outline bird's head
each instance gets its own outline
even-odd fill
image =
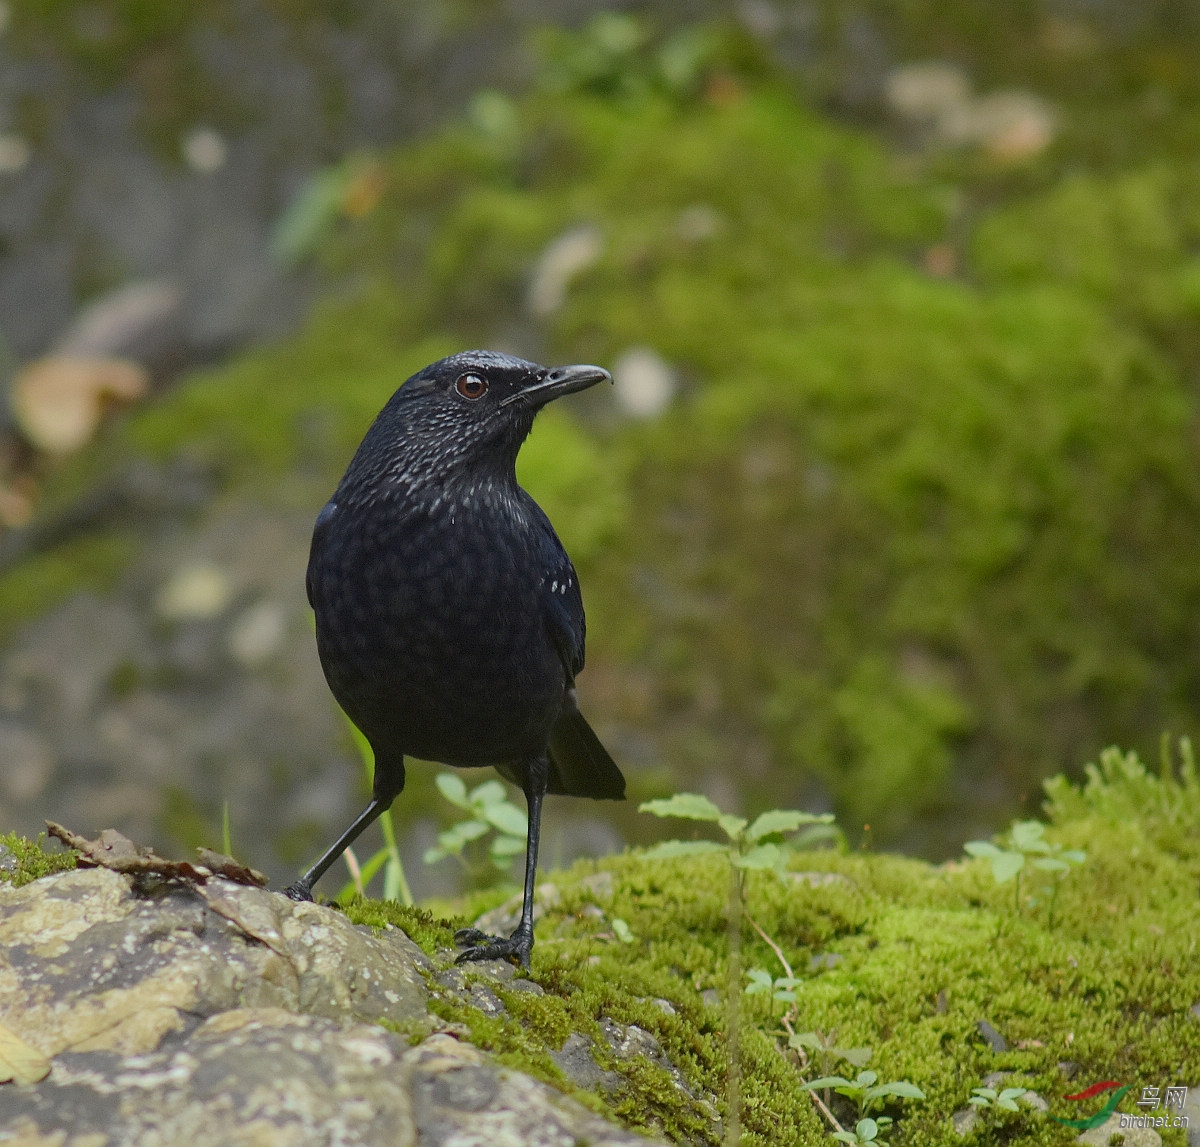
[[[609,372],[597,366],[581,365],[549,368],[503,353],[475,349],[436,361],[410,377],[393,395],[364,439],[356,461],[379,473],[381,467],[405,483],[446,477],[465,466],[473,470],[496,466],[510,470],[539,410],[556,398],[585,389],[601,381],[612,381]]]

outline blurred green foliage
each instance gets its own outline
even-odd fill
[[[166,456],[185,449],[213,455],[232,482],[265,487],[287,475],[308,476],[300,498],[335,479],[375,411],[410,371],[452,349],[521,339],[545,360],[611,362],[629,346],[649,345],[679,369],[683,394],[659,420],[629,422],[595,395],[543,415],[521,458],[520,475],[548,510],[581,569],[589,613],[589,668],[580,685],[600,727],[638,729],[663,767],[634,773],[635,796],[694,787],[713,771],[736,776],[746,809],[831,800],[843,824],[938,852],[1008,813],[1041,777],[1116,740],[1147,745],[1162,729],[1193,730],[1200,677],[1200,506],[1194,386],[1200,367],[1200,163],[1166,147],[1195,110],[1156,27],[1116,55],[1092,89],[1078,86],[1087,69],[1040,24],[1028,69],[1001,76],[984,58],[985,35],[1016,37],[1030,20],[969,5],[948,15],[921,55],[961,34],[979,86],[1057,76],[1064,135],[1047,153],[1015,166],[969,152],[899,153],[877,134],[845,125],[798,96],[735,31],[705,27],[688,39],[608,16],[575,38],[549,33],[544,81],[523,99],[477,93],[463,121],[378,159],[384,179],[380,201],[356,219],[329,216],[315,251],[321,273],[341,284],[298,337],[192,381],[117,433],[118,448]],[[1179,111],[1167,116],[1153,157],[1142,139],[1097,155],[1093,110],[1156,58]],[[564,305],[543,323],[524,312],[529,279],[546,244],[579,223],[598,228],[603,251],[572,283]],[[931,5],[908,4],[901,45],[934,18]],[[1080,59],[1098,60],[1092,40],[1077,37]],[[1137,129],[1114,115],[1113,133]]]

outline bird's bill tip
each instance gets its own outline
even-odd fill
[[[539,406],[564,395],[581,391],[601,382],[613,380],[611,374],[602,367],[582,364],[554,368],[541,378],[505,399],[500,405],[505,405],[518,400],[523,400]]]

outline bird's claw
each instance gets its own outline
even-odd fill
[[[455,964],[467,962],[496,959],[506,959],[526,969],[530,968],[530,959],[533,942],[532,932],[518,928],[509,938],[497,937],[474,928],[459,929],[454,936],[455,944],[465,949],[456,957]]]
[[[289,899],[299,902],[313,902],[313,896],[311,888],[302,881],[297,881],[283,889],[284,893]]]

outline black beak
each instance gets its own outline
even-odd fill
[[[586,389],[602,381],[612,381],[610,373],[601,367],[590,365],[573,365],[553,369],[548,374],[499,402],[501,407],[520,401],[539,408],[556,398]]]

